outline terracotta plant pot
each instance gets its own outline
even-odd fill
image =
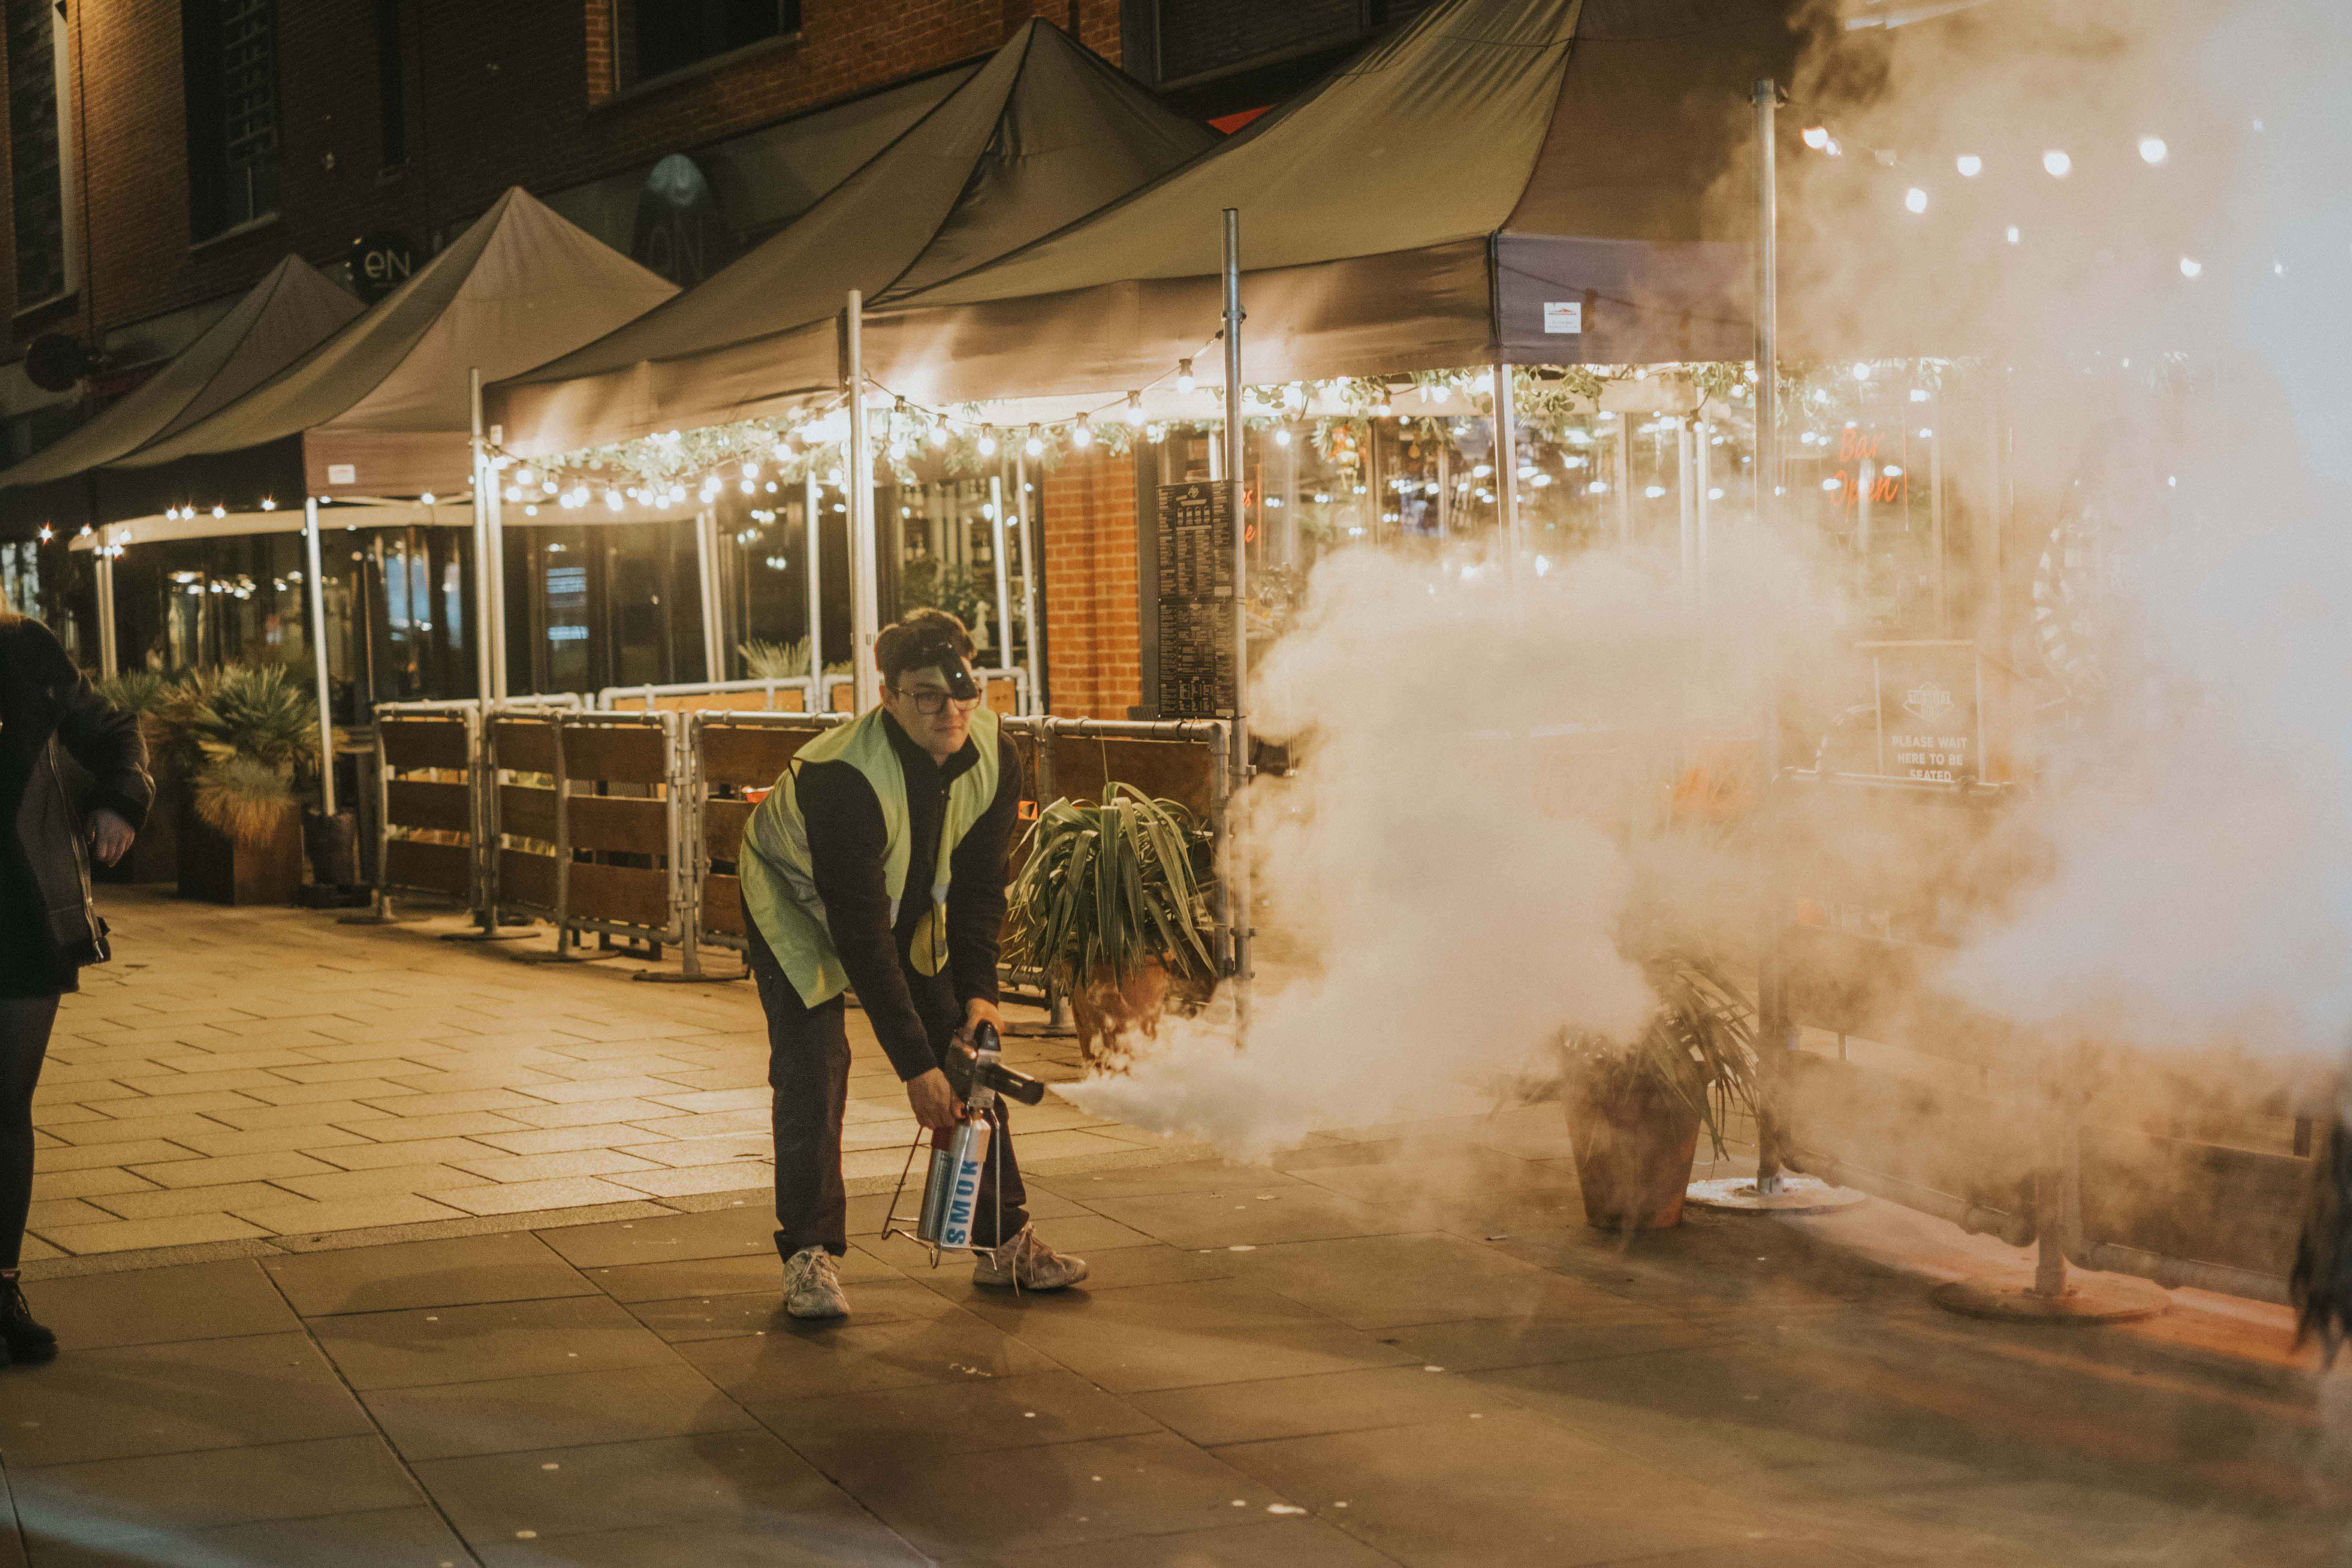
[[[1622,1232],[1670,1227],[1679,1223],[1702,1122],[1696,1112],[1661,1086],[1612,1074],[1616,1081],[1603,1088],[1589,1080],[1571,1080],[1564,1101],[1588,1223],[1596,1228]]]
[[[1068,998],[1083,1058],[1090,1065],[1114,1062],[1122,1055],[1119,1041],[1130,1029],[1147,1038],[1153,1037],[1169,996],[1171,983],[1164,968],[1155,962],[1124,979],[1102,971]]]
[[[259,905],[289,906],[296,901],[302,880],[303,844],[299,815],[289,812],[277,834],[268,841],[257,846],[237,843],[188,810],[178,822],[177,865],[180,897],[235,906]]]

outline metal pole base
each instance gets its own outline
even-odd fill
[[[2168,1310],[2168,1294],[2152,1283],[2120,1276],[2073,1273],[2064,1288],[2053,1295],[2036,1290],[2031,1269],[2010,1275],[1947,1283],[1931,1291],[1929,1299],[1938,1306],[1959,1314],[1989,1321],[2068,1326],[2093,1326],[2149,1319]]]
[[[371,910],[366,912],[338,917],[337,923],[351,926],[382,926],[421,922],[433,917],[423,913],[402,913],[386,910]]]
[[[632,978],[636,981],[658,984],[679,984],[730,983],[749,978],[751,973],[748,966],[732,972],[688,973],[683,972],[646,971],[636,973]]]
[[[1865,1201],[1866,1194],[1854,1189],[1833,1185],[1815,1177],[1785,1171],[1779,1178],[1778,1192],[1761,1193],[1756,1177],[1720,1178],[1691,1184],[1685,1197],[1687,1205],[1721,1212],[1780,1215],[1813,1215],[1848,1209]]]

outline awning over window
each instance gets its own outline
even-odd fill
[[[749,416],[801,388],[802,378],[776,376],[776,344],[796,328],[817,322],[831,375],[833,322],[852,288],[886,301],[966,271],[1078,219],[1213,145],[1213,134],[1158,107],[1141,89],[1048,24],[1032,21],[957,89],[801,217],[729,267],[646,318],[494,391],[488,405],[510,450],[534,454]]]
[[[395,290],[276,379],[190,426],[117,461],[101,477],[101,506],[110,517],[134,516],[176,505],[246,507],[272,493],[282,506],[305,495],[381,497],[455,494],[469,488],[470,371],[478,368],[486,382],[535,365],[633,319],[677,293],[674,286],[597,241],[518,187],[509,189],[473,225]]]

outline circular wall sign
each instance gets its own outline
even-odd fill
[[[392,231],[373,231],[352,241],[348,257],[352,286],[363,300],[372,304],[392,292],[412,275],[416,260],[415,248],[404,236]]]

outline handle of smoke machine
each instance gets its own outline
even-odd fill
[[[1044,1082],[1004,1066],[998,1058],[1001,1043],[996,1027],[983,1019],[974,1028],[973,1052],[964,1059],[963,1083],[981,1085],[1009,1100],[1032,1107],[1041,1103],[1047,1088]],[[960,1076],[952,1070],[949,1075],[952,1085]],[[959,1087],[958,1093],[969,1095],[968,1088]]]

